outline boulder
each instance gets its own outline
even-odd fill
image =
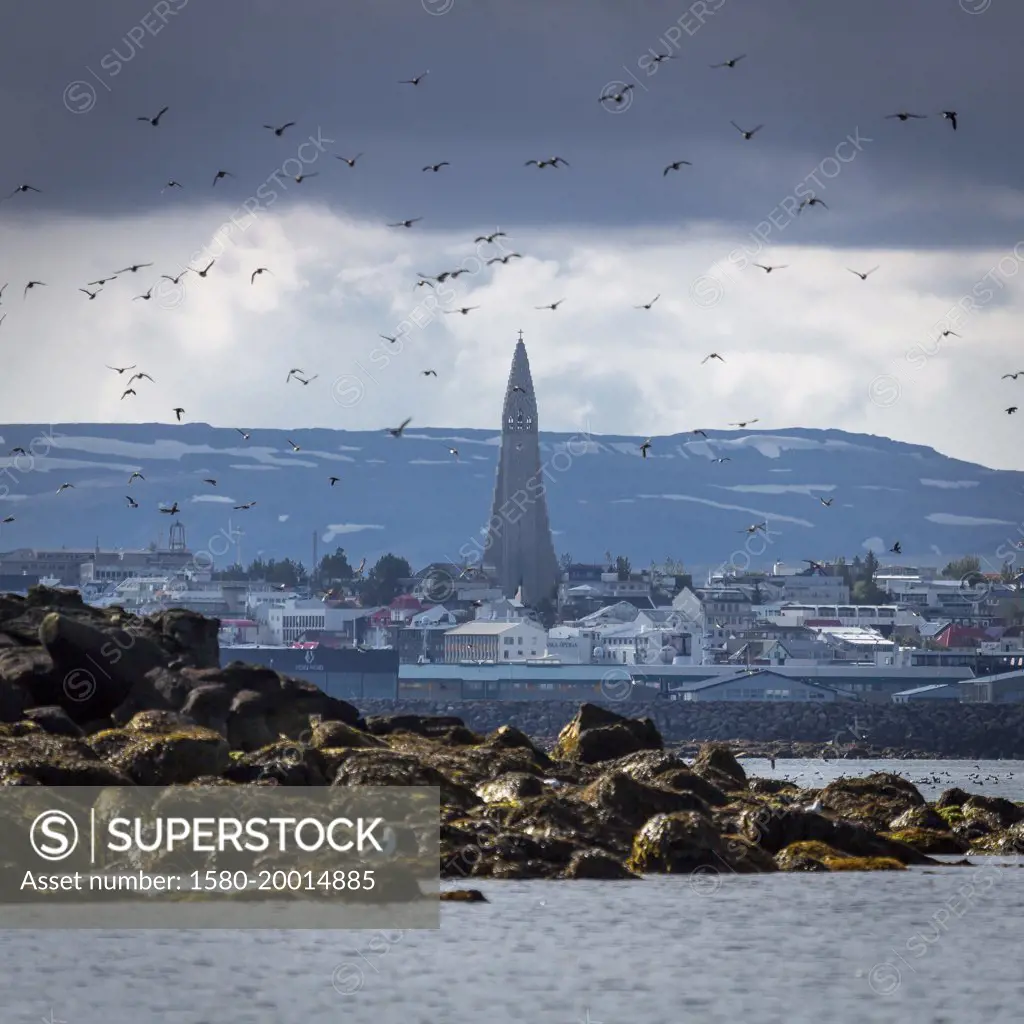
[[[59,706],[46,706],[27,709],[24,714],[25,720],[35,723],[44,731],[52,735],[81,738],[85,735],[84,730],[70,718],[64,709]]]
[[[588,703],[582,705],[574,718],[561,730],[554,751],[555,758],[591,764],[612,760],[640,750],[662,750],[663,741],[651,719],[638,720],[625,718],[600,706]]]
[[[547,754],[534,744],[526,734],[514,726],[504,725],[487,735],[485,741],[486,745],[493,748],[505,750],[518,749],[529,751],[534,762],[541,766],[548,766],[551,762]]]
[[[239,783],[253,783],[269,781],[285,786],[325,786],[329,784],[327,768],[321,752],[301,743],[286,741],[276,741],[261,749],[234,757],[230,765],[222,773],[225,779]]]
[[[6,727],[8,735],[0,735],[0,784],[25,784],[26,779],[43,786],[111,786],[132,785],[133,780],[117,768],[104,762],[85,741],[46,733],[32,722]]]
[[[968,846],[970,851],[975,853],[1008,856],[1019,856],[1024,854],[1024,822],[1019,822],[1004,830],[991,832],[984,836],[978,838]]]
[[[861,857],[851,856],[835,849],[822,842],[805,841],[791,844],[778,853],[775,859],[779,869],[783,871],[859,871],[882,870],[904,870],[904,864],[895,859],[882,857]]]
[[[509,772],[492,781],[484,783],[476,789],[477,795],[486,803],[505,803],[542,795],[545,790],[544,783],[535,775],[524,772]]]
[[[468,809],[482,802],[472,789],[453,781],[432,767],[425,765],[414,756],[389,749],[373,750],[352,749],[348,752],[337,768],[331,784],[337,786],[422,786],[440,788],[440,804]]]
[[[599,850],[580,850],[573,854],[568,865],[559,877],[566,879],[599,880],[634,880],[640,877],[633,872],[621,861]]]
[[[684,812],[669,814],[658,814],[645,823],[635,836],[627,868],[636,873],[690,873],[699,868],[727,869],[722,838],[704,815],[694,812]]]
[[[387,744],[376,736],[368,732],[357,729],[350,725],[340,721],[322,721],[314,724],[310,744],[314,749],[369,748],[386,748]]]
[[[734,791],[747,789],[748,784],[746,773],[728,746],[715,743],[707,743],[702,745],[691,767],[694,773],[727,793]]]
[[[945,819],[932,807],[926,804],[911,808],[893,819],[889,824],[888,831],[893,832],[909,829],[923,829],[942,832],[948,831],[949,827]]]
[[[180,712],[198,725],[226,736],[228,729],[228,718],[235,694],[222,684],[212,683],[197,686],[190,691]]]
[[[266,713],[271,703],[266,695],[250,690],[241,690],[234,695],[227,713],[226,734],[232,750],[251,752],[261,749],[273,743],[277,738],[271,731],[266,720]]]
[[[1004,798],[993,796],[972,795],[961,807],[962,812],[968,817],[980,817],[979,812],[984,812],[994,818],[997,827],[1005,829],[1024,820],[1024,808]]]
[[[129,728],[108,730],[90,737],[86,742],[101,757],[137,785],[150,786],[171,786],[190,782],[202,775],[222,775],[230,763],[228,742],[218,733],[196,725],[171,732],[154,734]]]
[[[439,897],[440,901],[447,902],[476,903],[482,902],[485,903],[489,902],[480,890],[474,889],[457,889],[453,890],[445,890],[440,892]]]
[[[953,787],[942,792],[935,804],[936,808],[956,807],[960,807],[970,799],[971,794],[957,787]]]
[[[820,791],[819,799],[824,808],[847,820],[860,821],[877,831],[885,830],[892,820],[911,808],[924,805],[924,799],[913,784],[899,776],[887,773],[876,773],[864,778],[841,778],[831,783]]]
[[[708,806],[701,798],[692,793],[679,792],[640,782],[621,772],[613,772],[603,776],[580,792],[579,799],[619,819],[634,828],[639,828],[650,819],[659,814],[672,814],[686,811],[699,813],[707,818]]]
[[[906,845],[925,855],[955,855],[967,853],[970,849],[970,843],[945,829],[939,830],[922,827],[907,827],[899,829],[895,828],[880,835],[884,838],[891,839]]]

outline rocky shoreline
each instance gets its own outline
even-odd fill
[[[443,878],[633,879],[649,873],[899,870],[911,865],[940,865],[931,855],[1024,854],[1024,806],[951,789],[930,805],[909,781],[888,774],[836,781],[819,790],[801,790],[786,782],[748,777],[728,745],[702,744],[691,764],[669,749],[655,716],[628,718],[594,704],[576,705],[548,751],[507,721],[484,733],[473,729],[474,720],[450,715],[377,714],[328,696],[313,685],[241,662],[219,667],[215,622],[179,609],[141,620],[116,609],[88,609],[75,596],[36,589],[25,598],[0,595],[0,784],[90,786],[144,785],[437,786],[441,795],[441,874]]]

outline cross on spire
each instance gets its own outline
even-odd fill
[[[522,341],[523,337],[523,331],[519,329],[518,333],[519,337],[519,341]]]

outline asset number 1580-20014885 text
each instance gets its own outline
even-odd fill
[[[194,890],[205,891],[243,891],[251,889],[262,891],[320,891],[371,890],[375,885],[374,871],[340,870],[318,872],[293,870],[262,870],[251,875],[244,871],[208,870],[204,872],[194,871],[189,876]]]

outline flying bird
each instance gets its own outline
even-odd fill
[[[161,278],[170,281],[173,285],[178,285],[185,274],[189,272],[188,267],[175,277],[167,275],[161,275]]]
[[[159,507],[159,511],[164,514],[177,514],[180,510],[178,505],[176,501],[169,508],[161,506]]]
[[[253,284],[256,276],[265,273],[270,273],[269,269],[265,267],[259,267],[253,271],[250,279],[250,283]]]
[[[443,166],[450,166],[449,161],[442,161],[442,162],[425,166],[421,169],[425,172],[430,171],[437,173]]]
[[[544,160],[538,160],[532,159],[526,162],[524,166],[528,166],[533,165],[541,169],[545,167],[557,167],[561,165],[570,166],[563,158],[557,156]]]
[[[712,460],[715,463],[722,463],[726,462],[731,461],[731,457],[719,457]]]
[[[286,440],[289,444],[294,452],[298,453],[301,449],[300,446],[296,444],[291,440],[286,438]]]
[[[642,458],[646,459],[648,451],[652,447],[652,443],[651,439],[647,439],[646,441],[639,446]]]
[[[75,485],[66,482],[61,484],[56,493],[59,494],[67,489],[73,489]]]
[[[448,452],[458,460],[459,458],[459,453],[458,449],[453,447],[449,447]]]
[[[161,194],[169,188],[177,188],[182,189],[183,187],[180,183],[173,179],[170,179],[161,190]]]
[[[217,481],[213,478],[206,478],[202,481],[213,486],[217,486]]]
[[[610,100],[618,104],[622,104],[625,100],[628,93],[634,89],[634,85],[630,84],[625,84],[620,91],[609,92],[602,94],[599,98],[599,102],[603,102]]]
[[[748,421],[744,421],[731,423],[728,425],[733,425],[737,426],[742,429],[750,424],[754,423],[759,422],[759,418],[755,418]]]
[[[151,287],[147,292],[141,295],[134,297],[133,302],[140,299],[145,300],[150,300],[152,296],[153,288]]]
[[[886,119],[898,119],[902,122],[905,122],[909,119],[923,119],[927,117],[927,115],[920,115],[904,112],[893,113],[895,114],[886,115]]]
[[[774,270],[787,268],[789,265],[763,265],[754,263],[754,266],[765,271],[768,275]]]
[[[294,181],[298,184],[307,179],[313,177],[318,176],[318,172],[310,172],[312,173],[300,174],[294,177]]]
[[[18,186],[6,197],[4,197],[4,201],[19,193],[25,193],[29,191],[40,193],[42,191],[28,184],[23,184]]]
[[[340,478],[334,476],[330,476],[329,479],[330,486],[334,486],[338,481],[339,483]]]
[[[527,393],[525,388],[517,384],[511,388],[513,393],[517,392],[525,394]]]
[[[744,54],[739,56],[718,64],[709,66],[712,68],[734,68],[740,60],[744,59],[748,55]]]
[[[128,508],[134,509],[139,507],[137,502],[133,498],[129,496],[125,496],[128,503]]]
[[[430,376],[437,377],[436,371],[432,369],[422,370],[421,372],[423,376]]]
[[[116,274],[128,272],[137,272],[141,269],[151,267],[153,263],[148,263],[146,264],[135,264],[117,271]]]
[[[151,118],[142,116],[138,117],[137,120],[146,122],[155,127],[159,125],[160,120],[164,114],[168,111],[169,107],[165,105],[156,116]]]
[[[428,70],[409,80],[403,80],[398,84],[410,84],[417,87],[429,72]]]
[[[2,286],[0,286],[0,301],[2,301],[2,295],[4,290],[8,287],[8,283],[6,283]]]
[[[295,125],[295,122],[287,122],[279,127],[275,127],[268,124],[264,124],[264,127],[274,132],[277,137],[281,137],[286,129]]]
[[[129,386],[136,379],[147,379],[154,383],[155,383],[154,379],[147,373],[143,372],[139,372],[131,377],[128,382]]]
[[[703,429],[692,430],[692,434],[703,436],[706,440],[708,436]]]
[[[682,166],[692,166],[691,161],[679,160],[667,165],[663,171],[663,176],[667,176],[670,171],[676,171],[680,170]]]
[[[6,318],[7,314],[5,313],[1,315],[0,316],[0,324],[1,326],[3,322]]]
[[[116,279],[116,275],[109,277],[86,283],[88,287],[96,286],[101,287],[106,284]]]
[[[79,291],[87,295],[91,301],[92,300],[95,299],[98,293],[99,292],[91,292],[84,288],[80,288]]]
[[[176,415],[178,423],[181,422],[182,417],[185,412],[185,409],[180,407],[176,407],[172,410]]]
[[[1011,406],[1006,409],[1005,412],[1012,415],[1019,409],[1015,406]]]
[[[565,300],[564,298],[552,303],[544,306],[535,307],[535,309],[540,310],[556,310]]]
[[[10,456],[19,455],[28,455],[28,452],[24,448],[19,446],[11,449],[9,453]]]
[[[411,421],[412,417],[407,417],[397,428],[387,428],[388,433],[393,437],[400,438],[403,436],[404,431]]]
[[[767,526],[766,522],[761,523],[755,523],[738,532],[753,534],[760,530],[766,530]]]
[[[107,365],[107,369],[108,368],[120,374],[136,368],[136,364],[126,367],[120,368]]]
[[[902,554],[901,544],[898,540],[893,545],[889,550],[891,553]]]
[[[847,268],[849,271],[857,276],[862,280],[866,280],[868,276],[876,271],[879,267],[877,266],[866,272],[862,272],[855,270],[851,268]]]
[[[708,355],[701,361],[702,365],[709,360],[714,359],[724,362],[724,358],[717,353],[713,352]]]
[[[303,385],[307,385],[317,378],[319,374],[315,374],[308,378],[296,375],[296,379]]]
[[[957,112],[955,111],[946,110],[939,113],[942,118],[950,121],[953,130],[957,130]]]
[[[30,281],[25,287],[23,294],[23,298],[27,296],[27,292],[34,287],[39,286],[46,286],[45,282],[37,281]]]
[[[506,233],[501,231],[497,231],[493,233],[485,236],[479,236],[474,239],[474,243],[485,242],[489,244],[494,242],[495,239],[499,237],[507,237]]]
[[[951,336],[959,338],[963,337],[954,331],[948,329],[941,331],[940,338]]]
[[[389,227],[399,227],[410,228],[415,223],[423,219],[422,217],[417,217],[393,223],[386,224]]]
[[[825,507],[829,507],[833,504],[834,498],[829,498],[827,499],[819,497],[820,503]]]
[[[2,520],[0,520],[0,523],[5,524],[13,523],[15,521],[15,517],[12,515],[7,516]]]
[[[496,257],[489,259],[486,261],[488,265],[496,263],[507,264],[511,258],[522,258],[521,254],[513,252],[500,257]],[[454,276],[461,271],[453,272],[451,276]]]
[[[142,473],[138,471],[134,471],[131,475],[129,479],[128,484],[130,486],[134,479],[139,479],[143,480],[145,479]]]
[[[824,201],[812,194],[811,196],[801,201],[796,212],[799,214],[803,208],[817,205],[821,205],[823,208],[828,209],[827,205]]]
[[[741,128],[734,121],[730,121],[730,123],[742,136],[746,140],[752,139],[755,134],[765,126],[763,124],[759,125],[753,129],[748,131]]]
[[[234,506],[234,510],[247,510],[252,508],[256,503],[255,499],[254,501],[237,506]]]
[[[221,180],[227,177],[234,177],[233,173],[226,171],[222,170],[218,170],[213,180],[212,185],[215,186],[219,180]]]
[[[235,428],[237,432],[241,435],[243,440],[247,440],[251,437],[250,433],[244,431],[239,428]]]
[[[395,344],[399,341],[397,336],[391,336],[379,335],[380,338],[389,342],[390,343]]]
[[[290,370],[286,379],[286,383],[290,382],[291,378],[294,376],[305,376],[305,371],[300,368],[295,368]]]
[[[193,268],[188,268],[193,270],[193,272],[197,273],[201,278],[205,278],[212,267],[215,263],[217,259],[212,259],[210,262],[203,270],[197,271]]]
[[[471,311],[480,308],[479,306],[473,306],[471,307],[463,307],[453,310],[444,311],[446,315],[457,314],[467,315],[469,311]]]
[[[1024,371],[1019,371],[1012,373],[1004,374],[1001,379],[1012,379],[1016,380],[1019,375],[1024,374]]]
[[[655,64],[659,64],[665,60],[670,59],[674,59],[673,55],[667,54],[654,54],[651,61]]]
[[[130,395],[136,395],[137,393],[133,388],[127,388],[123,393],[121,397],[121,401],[125,398]]]
[[[639,305],[636,305],[632,308],[639,309],[650,310],[655,302],[660,298],[660,293],[647,303]]]

